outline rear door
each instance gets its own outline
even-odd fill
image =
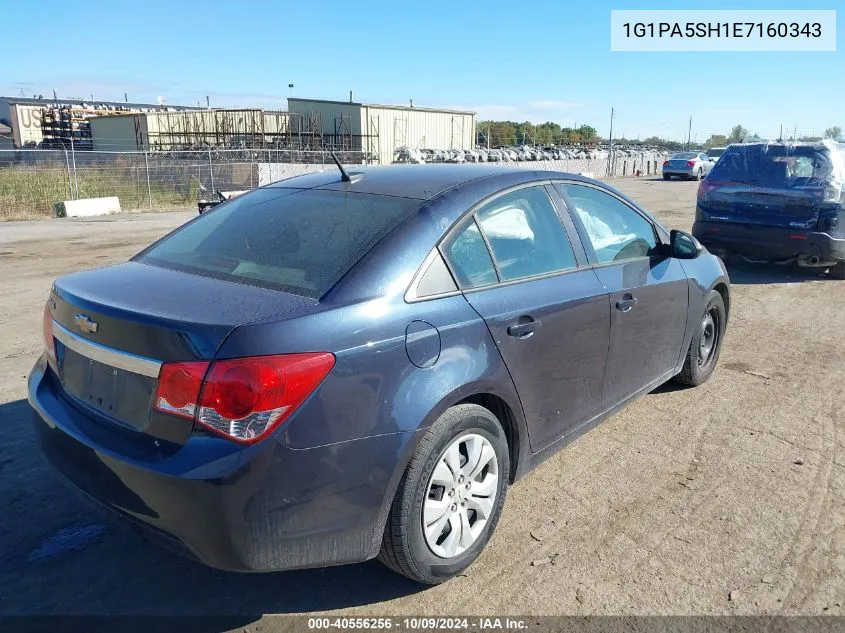
[[[468,302],[484,319],[516,385],[527,421],[531,448],[536,451],[567,434],[600,412],[610,325],[608,295],[595,274],[586,264],[585,255],[570,219],[559,215],[545,186],[535,184],[500,193],[479,206],[441,245],[441,249]]]
[[[560,183],[557,187],[565,199],[597,275],[610,294],[611,316],[611,331],[607,370],[604,385],[604,409],[612,408],[650,384],[668,377],[679,361],[686,327],[688,306],[688,279],[679,261],[661,254],[659,235],[651,220],[624,201],[607,191],[584,183]]]

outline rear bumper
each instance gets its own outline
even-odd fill
[[[697,169],[695,168],[663,168],[661,172],[665,175],[676,176],[693,176]]]
[[[815,256],[822,262],[845,261],[845,239],[832,237],[829,234],[806,230],[750,225],[736,223],[696,221],[693,227],[693,235],[710,250],[715,252],[724,251],[762,260],[779,260]]]
[[[44,456],[61,477],[92,500],[148,529],[154,536],[174,543],[208,566],[231,571],[270,571],[360,562],[377,555],[395,472],[413,433],[400,433],[308,449],[290,449],[272,437],[252,447],[241,447],[220,438],[194,436],[174,455],[144,461],[114,454],[85,432],[94,422],[62,398],[52,373],[42,358],[29,376],[28,388],[36,435]]]

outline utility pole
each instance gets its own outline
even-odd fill
[[[692,115],[689,120],[688,134],[687,147],[686,146],[687,151],[689,151],[691,146],[691,133]]]
[[[609,137],[609,145],[607,165],[607,175],[610,176],[612,172],[613,156],[613,150],[612,152],[613,144],[613,135],[612,137],[613,129],[613,122],[615,115],[615,109],[616,108],[612,107],[611,112],[610,128]]]
[[[491,147],[491,122],[488,122],[487,144],[487,150],[489,151]]]
[[[783,140],[783,126],[781,123],[780,128],[780,130],[778,140],[781,141]]]

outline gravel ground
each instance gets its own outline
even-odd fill
[[[349,614],[810,614],[845,615],[845,414],[845,284],[815,272],[763,267],[732,267],[733,308],[719,368],[709,382],[696,390],[664,386],[636,402],[552,458],[510,490],[503,517],[491,544],[466,575],[438,587],[421,589],[372,562],[348,567],[248,576],[213,571],[149,545],[128,528],[100,516],[63,490],[34,447],[24,380],[41,347],[40,324],[43,303],[55,276],[122,260],[193,215],[189,213],[162,213],[83,221],[54,220],[0,224],[0,500],[0,614],[214,614],[238,616],[246,625],[267,614],[341,610]],[[697,183],[623,180],[617,184],[671,227],[690,229]]]

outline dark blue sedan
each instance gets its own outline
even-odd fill
[[[28,379],[39,446],[52,466],[74,489],[141,526],[148,535],[216,568],[245,572],[344,564],[377,557],[397,571],[423,583],[439,583],[461,572],[478,556],[496,528],[508,485],[619,408],[671,378],[690,386],[704,382],[715,369],[729,313],[729,281],[722,264],[687,233],[666,230],[635,203],[606,184],[569,174],[518,169],[442,165],[363,168],[347,176],[333,170],[289,179],[230,200],[179,228],[123,264],[66,276],[56,281],[43,314],[45,350]]]

